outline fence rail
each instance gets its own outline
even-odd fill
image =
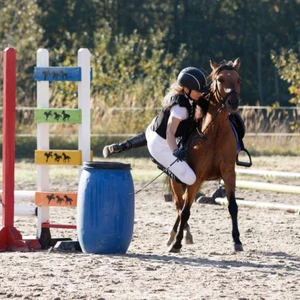
[[[247,105],[243,106],[239,106],[240,110],[248,109],[253,110],[253,109],[262,110],[298,110],[300,113],[300,105],[299,107],[295,106],[283,106],[279,107],[265,106],[250,106]],[[160,107],[110,107],[107,109],[112,110],[159,110],[162,108]],[[16,110],[32,110],[36,109],[36,107],[22,106],[18,106],[17,105]],[[4,109],[2,108],[4,107],[0,106],[0,110]]]
[[[246,132],[245,137],[300,137],[300,133],[247,133]],[[138,133],[109,133],[95,134],[91,133],[91,137],[95,138],[96,137],[130,137],[135,135]],[[50,134],[50,137],[73,137],[78,136],[75,134]],[[32,133],[30,134],[24,134],[20,133],[22,134],[16,134],[16,137],[24,138],[29,137],[34,137],[37,135]]]
[[[300,136],[300,107],[294,106],[289,107],[253,106],[241,106],[239,111],[245,123],[246,131],[246,137],[252,138],[263,137],[273,138],[277,137],[288,138]],[[98,121],[92,123],[91,129],[92,137],[128,137],[144,130],[146,125],[161,109],[160,107],[115,107],[103,108],[95,107],[93,110],[93,119]],[[35,129],[35,125],[33,117],[35,107],[21,106],[17,106],[16,109],[16,137],[32,137],[36,136]],[[54,132],[50,132],[52,136],[63,137],[58,128],[55,128]],[[73,133],[71,129],[65,136],[72,136]],[[2,117],[2,113],[0,113],[0,122]],[[0,106],[0,111],[3,109]]]

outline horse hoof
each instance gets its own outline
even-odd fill
[[[235,253],[236,252],[240,252],[244,251],[242,244],[234,244]]]
[[[173,246],[169,248],[169,253],[180,253],[180,248],[176,248]]]
[[[185,243],[188,245],[194,244],[193,237],[191,233],[186,233],[185,236]]]
[[[166,245],[168,246],[172,245],[172,244],[174,241],[176,236],[176,232],[173,230],[171,230],[168,241],[167,241]]]
[[[166,245],[168,246],[172,245],[172,244],[174,240],[175,239],[171,239],[171,238],[167,241]]]

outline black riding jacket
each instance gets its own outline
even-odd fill
[[[173,106],[178,104],[179,106],[184,107],[188,110],[189,115],[187,119],[181,121],[179,124],[174,137],[181,137],[182,144],[185,142],[191,130],[195,128],[196,124],[194,120],[195,110],[195,106],[199,103],[193,100],[193,105],[191,105],[189,99],[182,95],[176,95],[171,98],[171,103],[168,107],[164,108],[156,118],[152,126],[152,130],[154,131],[163,138],[166,139],[167,124],[170,116],[170,110]]]

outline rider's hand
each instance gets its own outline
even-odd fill
[[[186,149],[182,148],[178,148],[174,150],[173,155],[179,159],[181,161],[186,160],[188,155],[188,151]]]

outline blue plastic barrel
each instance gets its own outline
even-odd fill
[[[132,177],[130,172],[131,168],[130,164],[115,162],[89,162],[84,162],[83,170],[80,177],[79,184],[77,202],[77,233],[79,243],[83,252],[101,254],[126,253],[132,239],[134,222],[134,189]]]

